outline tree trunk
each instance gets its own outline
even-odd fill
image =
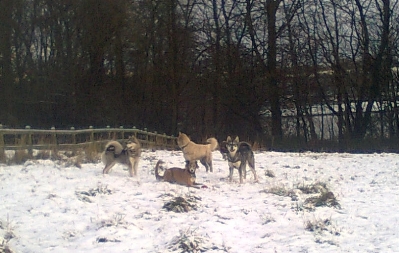
[[[278,139],[282,139],[282,123],[280,103],[280,94],[278,85],[277,74],[277,41],[276,18],[276,12],[280,2],[279,0],[267,0],[266,5],[268,42],[267,63],[267,81],[269,89],[270,99],[272,118],[272,136]]]

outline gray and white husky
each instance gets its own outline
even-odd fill
[[[117,141],[111,141],[106,144],[104,152],[102,154],[102,160],[106,167],[103,170],[103,174],[108,174],[112,167],[117,163],[127,165],[129,168],[129,175],[132,177],[137,176],[138,168],[138,164],[140,159],[141,153],[141,147],[140,143],[135,136],[130,136],[125,145],[123,145]]]
[[[254,175],[254,181],[257,182],[258,178],[255,169],[255,163],[254,154],[252,148],[250,144],[246,142],[240,142],[238,136],[233,140],[229,135],[226,141],[223,141],[220,147],[220,152],[227,157],[229,168],[229,179],[231,183],[234,169],[238,169],[240,179],[240,183],[243,183],[243,178],[246,179],[246,165],[248,164],[251,170]]]

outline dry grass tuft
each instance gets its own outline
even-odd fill
[[[13,227],[11,225],[9,221],[9,217],[7,215],[7,220],[6,222],[2,221],[0,221],[0,253],[13,253],[13,252],[9,246],[8,244],[10,240],[16,237],[13,231]]]
[[[337,226],[333,224],[331,218],[327,218],[325,219],[317,219],[309,220],[305,221],[304,226],[305,229],[316,234],[322,234],[325,232],[327,232],[333,235],[338,236],[339,236],[341,232],[340,231],[337,227]]]
[[[112,238],[102,237],[97,237],[96,240],[97,243],[101,243],[112,242],[121,242],[121,240]]]
[[[194,231],[187,229],[186,231],[180,230],[180,235],[173,238],[168,248],[174,251],[181,250],[181,252],[206,252],[206,249],[202,248],[201,244],[204,242],[204,238],[195,235]]]
[[[265,171],[265,176],[271,177],[272,178],[276,177],[274,171],[268,169],[268,170]]]
[[[94,197],[100,194],[108,195],[112,194],[112,190],[108,189],[108,186],[105,186],[101,184],[99,184],[97,188],[91,189],[90,189],[87,191],[75,191],[75,195],[79,198],[78,199],[84,202],[92,203],[92,201],[90,197]]]
[[[198,200],[201,200],[201,198],[193,196],[189,196],[185,198],[178,196],[180,197],[175,197],[171,200],[166,202],[163,206],[163,209],[166,209],[167,211],[171,211],[179,213],[184,212],[188,212],[192,210],[198,210],[199,207]]]
[[[276,221],[274,217],[269,214],[262,217],[263,222],[262,224],[264,225],[269,223],[274,222]]]
[[[301,190],[303,194],[312,194],[324,192],[328,191],[328,188],[326,183],[320,182],[316,182],[312,184],[299,184],[297,185],[297,189]]]
[[[201,236],[195,233],[195,230],[191,230],[190,228],[186,230],[180,230],[179,235],[174,237],[170,243],[169,242],[168,250],[175,252],[188,253],[194,253],[211,251],[215,250],[227,252],[229,251],[224,247],[219,247],[209,241],[209,236]]]
[[[107,227],[111,227],[124,226],[126,225],[126,221],[125,223],[124,218],[127,216],[124,214],[117,213],[119,214],[116,214],[110,219],[101,220],[98,225],[99,225],[99,228]]]
[[[303,206],[305,209],[313,211],[316,207],[326,206],[329,207],[340,208],[340,205],[337,200],[334,194],[328,187],[326,183],[320,182],[315,182],[315,183],[307,185],[303,184],[297,186],[297,190],[298,188],[302,193],[307,194],[314,194],[310,197],[309,197],[304,201]]]
[[[319,207],[324,206],[338,208],[340,209],[341,207],[337,200],[335,196],[332,191],[326,191],[328,192],[323,192],[318,195],[318,196],[307,198],[304,203],[304,207],[308,209],[312,210],[316,207]]]
[[[272,188],[262,190],[261,192],[274,194],[280,196],[289,196],[289,192],[291,192],[284,186],[275,186],[271,187]]]

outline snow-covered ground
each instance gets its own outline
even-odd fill
[[[253,183],[253,176],[249,170],[246,182],[240,186],[236,170],[233,183],[226,181],[228,166],[218,151],[213,153],[214,173],[206,173],[202,164],[197,172],[197,181],[205,184],[208,188],[197,189],[156,181],[153,173],[156,160],[163,159],[168,167],[184,167],[182,152],[159,151],[143,151],[139,167],[140,175],[136,178],[130,178],[125,168],[117,164],[108,176],[102,174],[103,165],[99,163],[83,164],[81,168],[66,165],[60,161],[33,160],[21,165],[8,166],[0,163],[0,250],[8,247],[15,252],[181,252],[185,242],[189,248],[212,252],[399,252],[399,154],[349,154],[256,152],[255,157],[259,183]],[[194,207],[188,212],[169,211],[162,207],[177,197],[182,197]]]

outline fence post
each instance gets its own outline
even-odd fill
[[[154,131],[154,134],[152,140],[155,144],[155,148],[158,148],[158,135],[157,131]]]
[[[76,128],[72,127],[69,129],[73,131],[72,136],[72,144],[76,145],[76,136],[75,129]]]
[[[94,145],[94,130],[93,126],[89,126],[90,131],[91,129],[90,136],[90,143],[93,143]]]
[[[147,148],[149,145],[149,135],[147,129],[148,128],[144,128],[145,136],[145,140]]]
[[[162,144],[163,146],[168,147],[168,143],[166,133],[163,133]]]
[[[28,147],[28,153],[31,157],[33,155],[32,140],[32,135],[31,131],[29,131],[26,136],[27,140],[26,139],[26,143]],[[31,128],[28,124],[25,128],[25,129],[30,130]]]
[[[111,131],[108,130],[110,130],[110,126],[108,125],[107,124],[106,128],[108,131],[107,132],[108,136],[108,140],[112,139],[111,138]]]
[[[124,140],[124,131],[121,131],[121,140]],[[122,126],[118,127],[121,129],[124,129],[124,127]]]
[[[53,150],[57,149],[57,138],[55,130],[55,127],[51,127],[51,145]]]
[[[3,159],[3,156],[5,156],[5,150],[4,135],[2,129],[3,129],[3,125],[1,123],[0,125],[0,161],[4,160]]]
[[[168,137],[169,142],[171,149],[175,149],[177,145],[176,141],[176,137],[175,139],[174,135],[170,135],[172,136]]]

